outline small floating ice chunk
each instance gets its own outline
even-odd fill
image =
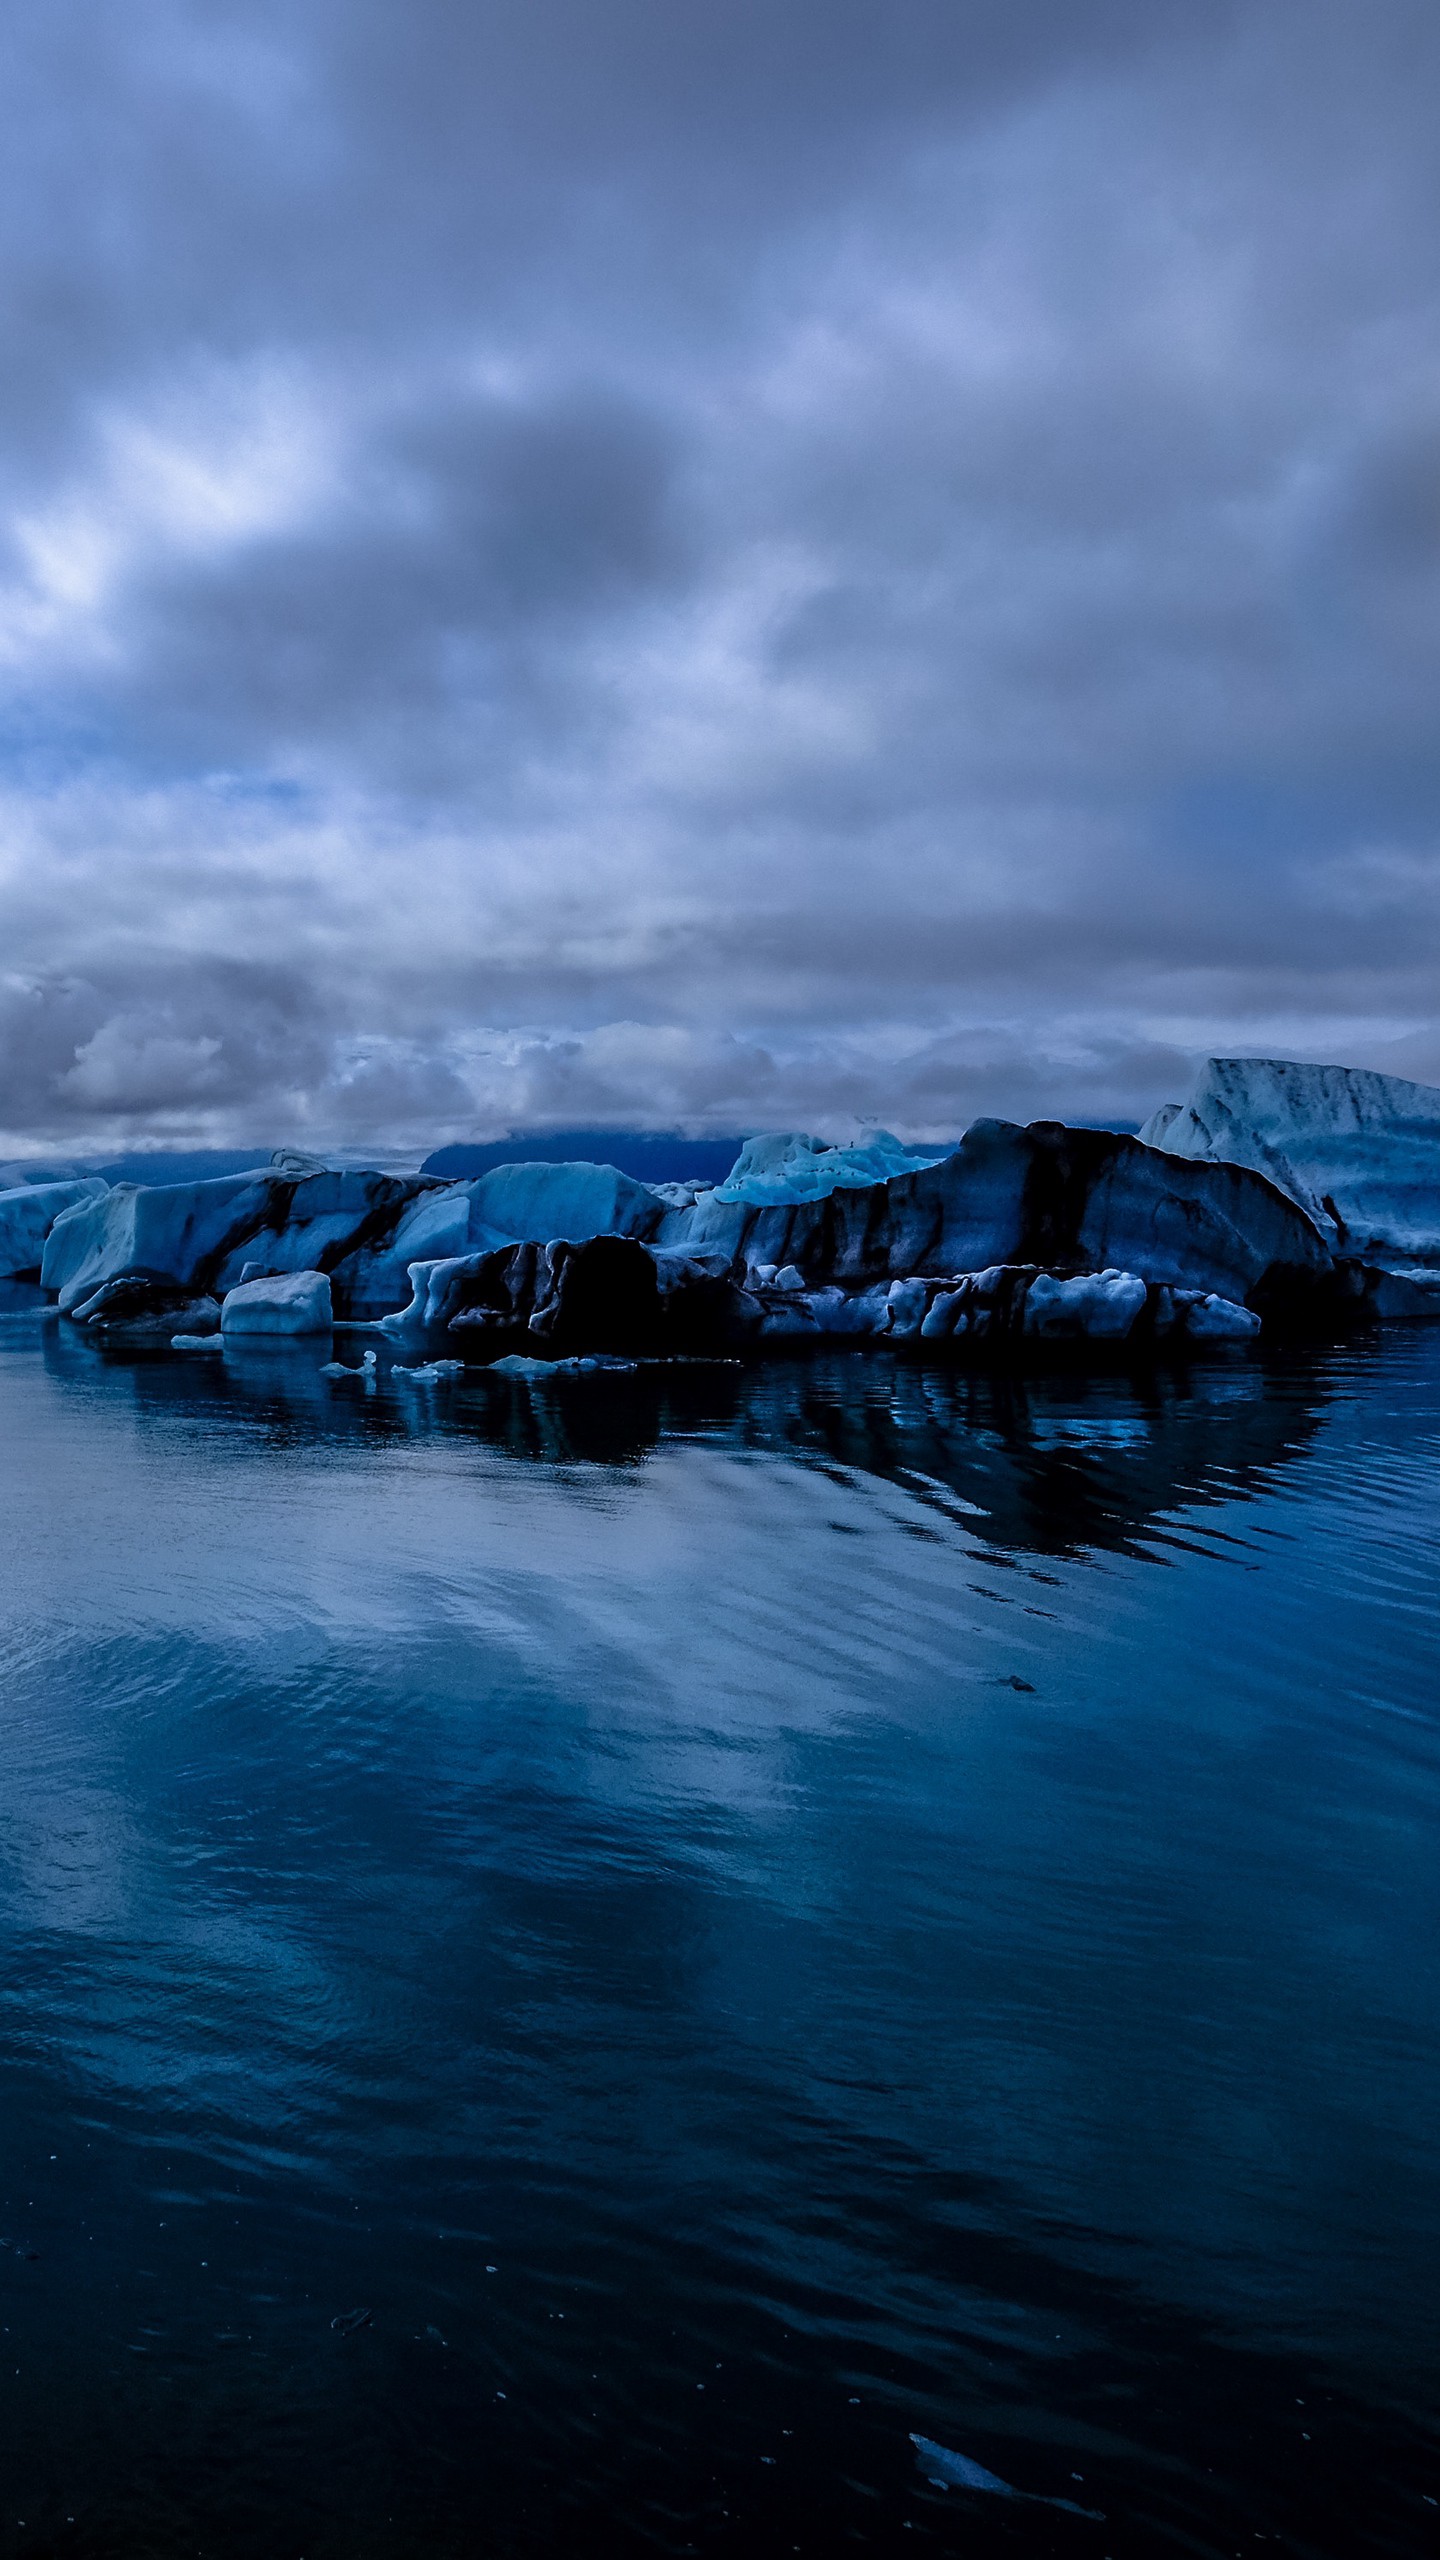
[[[377,1366],[376,1354],[372,1351],[367,1351],[358,1367],[339,1361],[333,1361],[323,1364],[320,1371],[321,1376],[345,1380],[351,1379],[365,1381],[373,1380]]]
[[[260,1278],[236,1286],[225,1297],[221,1313],[222,1330],[226,1334],[301,1336],[331,1331],[333,1320],[330,1280],[325,1272],[308,1270]]]
[[[1025,1303],[1024,1332],[1044,1338],[1075,1336],[1097,1340],[1122,1340],[1128,1336],[1147,1303],[1147,1291],[1144,1279],[1125,1271],[1110,1269],[1063,1280],[1041,1271],[1031,1283]]]
[[[1010,2499],[1039,2503],[1094,2520],[1105,2521],[1101,2512],[1084,2508],[1067,2499],[1019,2490],[968,2457],[958,2453],[913,2430],[909,2435],[927,2479],[942,2490],[957,2487]]]
[[[219,1331],[206,1334],[179,1333],[171,1337],[171,1348],[186,1351],[218,1352],[223,1349],[223,1340]]]
[[[1184,1309],[1183,1324],[1186,1336],[1193,1340],[1248,1340],[1259,1334],[1262,1321],[1253,1311],[1229,1299],[1210,1293],[1196,1295]]]
[[[889,1321],[889,1307],[887,1289],[882,1285],[868,1291],[855,1292],[832,1286],[809,1293],[808,1304],[817,1332],[824,1337],[867,1337],[885,1332]]]
[[[941,1291],[934,1296],[920,1326],[921,1338],[929,1341],[949,1338],[954,1332],[965,1305],[965,1292],[962,1287]]]
[[[1000,2478],[969,2458],[957,2453],[912,2430],[910,2439],[932,2485],[944,2488],[959,2486],[1008,2498],[1017,2498],[1022,2494]]]
[[[909,1339],[919,1335],[926,1311],[930,1292],[926,1282],[918,1278],[907,1278],[892,1281],[887,1294],[887,1331],[896,1339]]]

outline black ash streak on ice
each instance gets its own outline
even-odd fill
[[[11,854],[0,896],[0,1146],[96,1154],[151,1143],[413,1144],[560,1124],[956,1132],[981,1111],[1139,1121],[1206,1049],[1296,1052],[1435,1075],[1437,567],[1440,27],[1422,0],[1266,0],[1197,12],[1172,0],[897,0],[893,7],[615,5],[241,0],[220,19],[160,1],[136,22],[90,0],[6,14],[0,68],[12,112],[0,221],[11,392],[0,437],[0,817]]]

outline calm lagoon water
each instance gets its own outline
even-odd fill
[[[0,1320],[0,1476],[5,1670],[0,1741],[0,2553],[311,2560],[603,2553],[887,2554],[1422,2554],[1440,2543],[1440,1326],[1338,1353],[1224,1360],[1183,1374],[1000,1381],[850,1358],[432,1389],[324,1381],[317,1354],[121,1357],[19,1311]],[[1107,2521],[926,2485],[911,2429]]]

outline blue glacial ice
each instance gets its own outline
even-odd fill
[[[802,1133],[779,1133],[749,1138],[729,1175],[713,1190],[713,1199],[726,1205],[777,1206],[821,1199],[840,1189],[860,1189],[938,1164],[951,1150],[951,1145],[909,1146],[882,1130],[862,1142],[833,1144]]]
[[[0,1279],[40,1272],[46,1241],[57,1219],[73,1209],[105,1196],[109,1186],[98,1176],[41,1184],[23,1183],[0,1191]]]
[[[245,1335],[304,1336],[330,1332],[333,1320],[331,1285],[325,1272],[308,1270],[261,1278],[238,1285],[226,1294],[221,1309],[221,1331],[226,1338]]]
[[[1411,1312],[1440,1311],[1440,1088],[1367,1071],[1284,1060],[1211,1058],[1201,1067],[1185,1103],[1162,1105],[1140,1133],[1147,1144],[1189,1161],[1238,1163],[1264,1175],[1306,1212],[1332,1251],[1371,1266],[1416,1292]]]
[[[1390,1080],[1267,1062],[1213,1062],[1188,1106],[1156,1116],[1149,1143],[1117,1132],[980,1119],[946,1152],[880,1134],[846,1147],[794,1132],[750,1139],[724,1182],[650,1187],[606,1164],[517,1161],[460,1181],[329,1168],[289,1154],[260,1171],[186,1185],[12,1186],[0,1195],[0,1238],[6,1226],[64,1312],[93,1328],[204,1333],[223,1297],[226,1333],[238,1330],[248,1304],[266,1331],[340,1319],[375,1322],[394,1335],[464,1333],[467,1358],[686,1355],[759,1343],[868,1339],[920,1344],[1238,1344],[1295,1311],[1405,1312],[1428,1274],[1440,1305],[1440,1222],[1428,1148],[1440,1144],[1440,1095]]]

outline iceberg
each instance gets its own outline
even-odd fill
[[[1184,1161],[1125,1135],[1042,1122],[1024,1126],[984,1118],[972,1125],[958,1147],[935,1163],[862,1188],[840,1186],[820,1197],[764,1204],[722,1198],[723,1187],[664,1217],[658,1239],[667,1248],[724,1255],[733,1271],[794,1266],[809,1288],[1028,1265],[1070,1276],[1119,1268],[1157,1285],[1197,1289],[1245,1304],[1275,1304],[1315,1292],[1331,1279],[1334,1258],[1306,1211],[1261,1172],[1230,1163]]]
[[[1351,1279],[1304,1201],[1263,1167],[1174,1148],[1172,1113],[1163,1148],[1114,1132],[980,1120],[944,1154],[880,1135],[843,1149],[797,1134],[751,1139],[724,1183],[652,1188],[605,1164],[514,1162],[462,1181],[335,1168],[292,1156],[259,1170],[185,1185],[79,1185],[50,1213],[38,1186],[18,1186],[14,1219],[51,1220],[40,1243],[42,1280],[66,1315],[117,1340],[151,1331],[297,1334],[359,1319],[401,1342],[446,1333],[468,1360],[711,1356],[756,1344],[881,1340],[929,1350],[969,1343],[1212,1344],[1250,1339],[1263,1317],[1339,1306]]]
[[[55,1220],[73,1209],[104,1196],[109,1186],[97,1176],[40,1183],[22,1182],[0,1191],[0,1279],[39,1275],[45,1244]]]
[[[330,1332],[333,1314],[329,1276],[319,1270],[305,1270],[243,1282],[226,1293],[221,1310],[221,1332],[226,1336],[299,1336]]]
[[[188,1184],[145,1186],[118,1183],[102,1197],[80,1202],[57,1218],[45,1242],[40,1278],[65,1313],[109,1280],[131,1273],[169,1280],[201,1293],[225,1293],[254,1261],[275,1272],[321,1269],[334,1272],[341,1292],[382,1255],[406,1213],[420,1197],[430,1198],[445,1187],[418,1177],[402,1179],[368,1171],[330,1171],[297,1175],[267,1169]]]
[[[563,1162],[506,1164],[471,1180],[443,1185],[429,1183],[384,1237],[336,1263],[333,1274],[340,1302],[350,1315],[383,1315],[395,1310],[406,1299],[412,1265],[461,1259],[524,1241],[585,1241],[602,1234],[648,1237],[656,1232],[667,1209],[649,1188],[609,1166]]]
[[[1200,1069],[1187,1101],[1162,1106],[1142,1128],[1141,1141],[1187,1162],[1228,1163],[1254,1168],[1305,1212],[1335,1256],[1413,1283],[1415,1311],[1423,1307],[1427,1283],[1440,1314],[1440,1089],[1372,1072],[1274,1059],[1208,1059]]]

